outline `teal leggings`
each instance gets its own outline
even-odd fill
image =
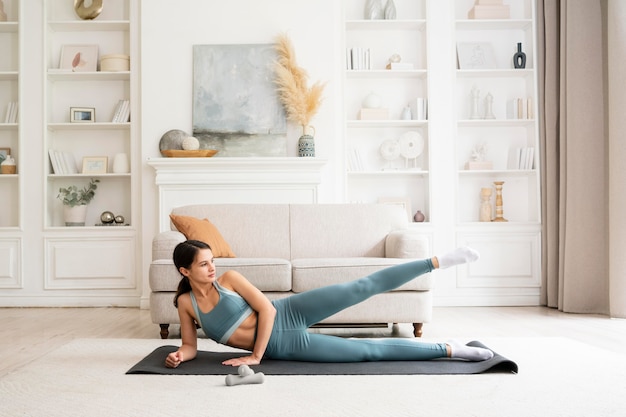
[[[265,358],[317,362],[353,362],[376,361],[423,360],[446,357],[447,353],[445,343],[427,343],[405,338],[355,339],[307,332],[309,327],[340,311],[365,300],[377,294],[389,291],[402,285],[422,274],[430,272],[434,269],[430,259],[409,262],[390,267],[351,282],[328,286],[301,293],[283,299],[272,301],[277,310],[274,326],[265,354]]]

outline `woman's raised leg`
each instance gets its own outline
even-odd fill
[[[437,266],[444,268],[477,260],[479,256],[477,252],[470,248],[464,247],[435,258],[417,260],[389,267],[353,281],[324,287],[291,296],[288,300],[289,308],[295,319],[299,324],[307,327],[323,320],[344,309],[361,302],[377,294],[383,293],[399,287],[420,275],[430,272]]]

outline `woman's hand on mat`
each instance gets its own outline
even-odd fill
[[[169,354],[166,358],[165,365],[170,368],[174,368],[178,367],[183,360],[183,356],[182,352],[178,351]]]
[[[260,364],[260,359],[257,358],[252,356],[245,356],[247,357],[233,358],[222,362],[223,365],[235,366],[248,365],[256,365]]]

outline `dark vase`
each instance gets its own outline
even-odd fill
[[[526,55],[522,50],[522,45],[521,43],[517,43],[517,52],[514,54],[513,58],[514,68],[521,69],[525,68],[526,62]]]

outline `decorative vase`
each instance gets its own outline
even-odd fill
[[[376,108],[380,108],[382,105],[382,100],[380,96],[373,92],[370,92],[364,99],[362,103],[362,107],[365,108],[369,108],[373,109]]]
[[[86,213],[87,209],[87,205],[80,205],[74,206],[64,205],[64,216],[65,226],[85,226]]]
[[[364,15],[365,19],[375,20],[378,19],[382,19],[384,16],[383,6],[382,5],[381,0],[367,0],[365,4]]]
[[[312,126],[303,127],[303,135],[299,137],[298,144],[298,157],[315,157],[315,148],[314,137],[315,131]],[[309,129],[312,130],[312,134],[309,134]]]
[[[384,9],[384,19],[391,20],[396,19],[396,8],[395,4],[393,0],[387,0],[387,2]]]
[[[92,20],[99,16],[102,11],[103,7],[103,0],[93,0],[86,2],[83,0],[74,0],[74,8],[76,13],[81,19],[86,20]],[[90,4],[88,5],[84,3]]]
[[[517,51],[514,55],[513,58],[514,68],[519,69],[524,69],[526,64],[526,55],[522,50],[522,43],[517,43]]]
[[[404,120],[411,120],[412,118],[412,112],[410,106],[406,106],[403,110],[401,115],[401,119]]]
[[[425,216],[419,209],[415,214],[413,218],[414,221],[417,222],[424,222],[425,218]]]

